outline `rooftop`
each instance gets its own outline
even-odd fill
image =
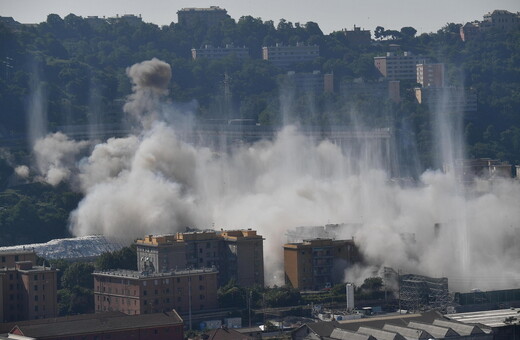
[[[467,324],[481,324],[490,327],[500,327],[507,326],[508,322],[506,320],[516,321],[516,318],[520,318],[520,309],[516,308],[512,308],[510,309],[506,309],[483,311],[451,314],[447,315],[449,319]]]
[[[159,273],[155,272],[152,273],[144,271],[142,272],[130,270],[118,269],[102,271],[94,271],[93,275],[101,276],[105,276],[123,278],[133,278],[137,279],[152,278],[160,278],[176,276],[180,276],[199,275],[205,273],[218,273],[218,270],[214,267],[209,268],[191,269],[177,270]]]
[[[182,325],[183,321],[174,309],[170,312],[158,313],[154,314],[130,315],[121,316],[115,314],[111,315],[101,314],[90,314],[90,317],[78,320],[64,320],[61,318],[52,319],[51,323],[55,323],[57,327],[49,327],[49,324],[43,324],[23,325],[15,326],[11,332],[12,333],[18,330],[22,335],[33,337],[70,336],[78,334],[91,333],[101,333],[111,331],[123,330],[173,325]]]

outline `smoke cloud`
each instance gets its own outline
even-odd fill
[[[138,134],[124,138],[112,138],[95,146],[88,157],[73,160],[85,144],[68,140],[62,133],[49,136],[37,143],[38,167],[48,181],[54,183],[67,178],[77,180],[85,196],[70,218],[70,230],[75,235],[102,234],[130,241],[151,233],[174,233],[187,227],[210,228],[255,228],[265,239],[264,248],[267,284],[283,284],[283,269],[282,248],[287,230],[304,225],[324,225],[330,223],[345,223],[339,238],[354,238],[367,262],[367,267],[356,267],[346,273],[346,280],[358,282],[385,265],[408,272],[433,276],[448,276],[452,290],[507,288],[520,284],[520,250],[517,246],[520,236],[520,182],[512,180],[479,181],[467,186],[460,186],[453,174],[430,170],[422,174],[415,185],[402,186],[390,180],[388,172],[384,169],[383,153],[377,145],[349,147],[337,145],[330,141],[317,141],[302,134],[293,126],[284,127],[273,140],[232,147],[227,152],[193,145],[181,138],[173,126],[157,119],[165,108],[160,98],[166,95],[171,73],[169,65],[156,59],[131,66],[127,71],[134,85],[134,91],[125,107],[126,111],[145,121],[144,129]],[[437,233],[434,229],[435,223],[441,223]]]

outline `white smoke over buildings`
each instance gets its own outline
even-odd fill
[[[376,148],[366,150],[360,155],[354,155],[329,141],[317,141],[305,136],[293,127],[286,127],[272,140],[234,147],[228,152],[216,152],[208,148],[194,146],[180,139],[172,126],[158,120],[165,108],[160,99],[166,94],[171,72],[169,65],[156,59],[131,66],[127,72],[134,84],[134,92],[124,109],[142,121],[144,129],[141,133],[124,138],[112,138],[95,146],[88,157],[76,157],[86,144],[74,142],[59,134],[49,136],[37,144],[38,168],[49,182],[70,178],[78,181],[85,197],[70,217],[70,228],[73,234],[80,236],[100,233],[129,241],[150,233],[172,233],[188,227],[256,228],[265,238],[265,256],[266,280],[268,284],[283,284],[282,246],[286,230],[305,225],[324,225],[328,223],[357,222],[353,226],[342,231],[342,238],[354,237],[370,268],[358,268],[346,274],[350,282],[353,276],[367,275],[382,265],[420,274],[450,277],[450,286],[456,289],[487,288],[506,288],[520,283],[520,265],[517,260],[520,253],[515,241],[520,239],[520,183],[506,180],[487,184],[480,182],[471,187],[460,188],[453,175],[434,171],[424,172],[416,186],[402,187],[390,181],[387,172],[374,165],[381,154]],[[434,231],[434,224],[441,222],[441,229],[437,236]],[[414,242],[404,238],[403,234],[415,235]]]

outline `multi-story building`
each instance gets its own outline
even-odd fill
[[[315,93],[313,94],[323,93],[325,88],[324,85],[324,75],[319,71],[314,71],[310,73],[299,72],[289,71],[286,76],[285,79],[288,85],[294,88],[297,92],[304,93]]]
[[[223,252],[221,256],[219,269],[223,272],[222,278],[224,282],[228,282],[230,279],[234,279],[239,285],[243,286],[264,285],[263,245],[263,238],[252,230],[235,230],[233,231],[224,231],[220,233],[223,243]]]
[[[208,8],[183,8],[177,12],[178,18],[178,24],[187,28],[194,28],[201,25],[205,25],[208,28],[218,25],[222,21],[230,17],[229,16],[226,10],[217,6],[211,6]]]
[[[241,286],[264,285],[263,252],[263,239],[255,230],[249,230],[216,231],[212,230],[183,232],[172,235],[154,236],[150,235],[141,240],[137,240],[138,270],[159,273],[185,268],[195,269],[215,266],[219,270],[218,279],[219,285],[224,285],[233,279]]]
[[[520,12],[512,13],[506,10],[493,10],[495,11],[485,14],[483,17],[484,20],[480,23],[480,28],[484,30],[492,28],[497,28],[503,30],[509,30],[520,25]]]
[[[282,68],[286,68],[295,64],[312,61],[319,57],[319,46],[315,45],[306,45],[299,43],[295,46],[288,46],[278,43],[274,46],[265,46],[262,50],[262,55],[263,59],[269,61],[275,66]]]
[[[26,251],[17,253],[1,253],[2,262],[7,266],[0,267],[0,300],[1,304],[0,313],[0,321],[10,321],[25,320],[55,317],[57,314],[57,270],[49,267],[41,266],[36,266],[36,254],[32,251]]]
[[[354,26],[354,30],[345,30],[343,31],[345,35],[346,40],[351,44],[356,45],[369,45],[371,42],[371,35],[370,30],[363,30],[359,27]]]
[[[486,158],[481,158],[477,159],[464,159],[456,160],[453,165],[447,164],[443,164],[443,170],[447,173],[451,172],[460,177],[463,182],[471,182],[478,178],[485,179],[508,178],[512,178],[513,174],[512,171],[513,169],[510,163],[494,159]]]
[[[114,24],[115,23],[125,22],[131,26],[136,26],[142,23],[143,22],[141,16],[142,15],[137,16],[133,14],[125,14],[121,16],[117,15],[114,17],[110,17],[106,19],[108,23]]]
[[[284,245],[284,259],[285,281],[293,287],[302,290],[315,290],[330,287],[335,284],[340,283],[343,278],[344,270],[353,264],[359,261],[359,252],[353,240],[312,239],[298,243],[289,243]]]
[[[393,52],[387,52],[386,56],[382,56],[374,57],[374,64],[382,76],[388,80],[416,80],[417,77],[416,72],[416,65],[427,62],[426,57],[414,55],[410,52],[404,52],[403,55],[398,55]]]
[[[460,27],[460,34],[461,40],[465,42],[471,40],[475,39],[480,33],[480,23],[477,21],[473,22],[468,22],[464,25]]]
[[[210,45],[206,45],[202,48],[194,49],[196,48],[191,49],[192,59],[195,60],[203,58],[212,60],[219,59],[232,55],[239,59],[245,59],[249,57],[249,49],[245,47],[236,47],[229,44],[224,47],[213,47]]]
[[[422,63],[416,65],[417,81],[423,87],[444,87],[444,63]]]
[[[461,87],[428,87],[424,88],[414,88],[417,102],[421,104],[425,104],[429,106],[432,111],[440,111],[453,113],[462,112],[473,112],[477,110],[477,97],[476,92],[472,89],[468,89]]]
[[[174,309],[180,313],[217,308],[217,268],[204,268],[202,269],[180,270],[168,272],[154,273],[124,270],[97,271],[93,273],[94,279],[95,312],[119,311],[130,315],[156,313]]]

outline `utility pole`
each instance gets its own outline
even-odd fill
[[[399,314],[401,314],[401,293],[400,276],[400,269],[398,269],[397,277],[398,289],[398,298],[399,310]]]

